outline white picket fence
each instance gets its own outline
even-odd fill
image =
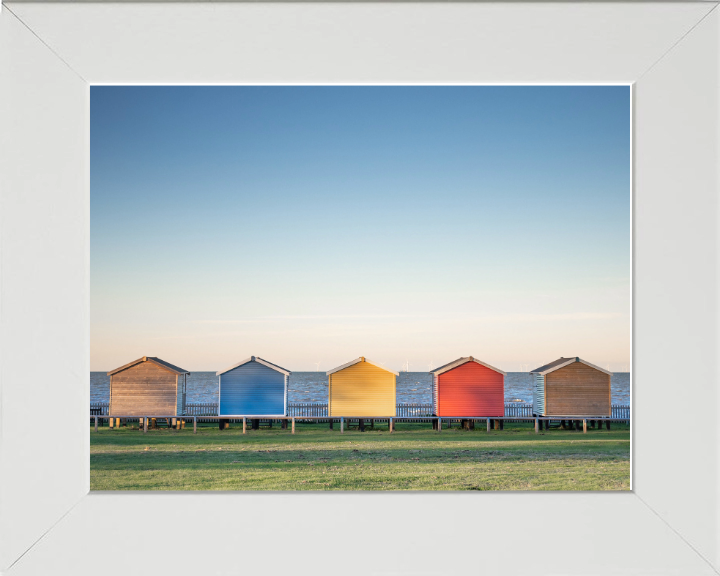
[[[288,403],[288,416],[295,417],[309,417],[328,418],[328,403]],[[426,417],[432,415],[432,405],[417,403],[397,403],[396,408],[396,417]],[[186,403],[186,416],[194,416],[217,417],[218,403]],[[532,403],[520,402],[505,402],[505,417],[533,417]],[[630,421],[631,413],[630,406],[613,404],[611,418]],[[90,402],[90,415],[108,416],[109,402]]]

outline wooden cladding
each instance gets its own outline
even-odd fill
[[[233,415],[270,415],[281,416],[286,414],[287,388],[288,375],[253,360],[238,366],[221,374],[219,382],[219,412],[220,416]]]
[[[128,368],[111,376],[110,389],[110,401],[109,414],[128,416],[167,415],[178,415],[178,375],[150,361],[146,361]]]
[[[545,375],[545,414],[549,416],[611,416],[611,394],[610,375],[595,369],[580,362],[575,362]]]
[[[329,404],[330,416],[394,417],[396,410],[396,378],[395,374],[367,362],[362,361],[329,375]]]
[[[434,377],[434,398],[436,415],[443,417],[461,416],[494,417],[504,417],[504,375],[483,365],[473,361],[469,361]]]

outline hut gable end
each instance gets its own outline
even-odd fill
[[[485,416],[500,417],[504,416],[504,373],[470,357],[461,362],[452,363],[433,372],[434,395],[434,406],[436,415],[441,417],[466,416],[480,417]]]
[[[396,409],[396,373],[375,365],[361,357],[361,358],[329,372],[329,408],[331,416],[389,417],[395,415]]]
[[[251,358],[219,373],[219,416],[282,416],[286,414],[287,404],[287,387],[289,372],[259,358]]]
[[[111,377],[110,404],[110,414],[131,416],[160,415],[173,415],[177,413],[177,393],[178,375],[167,369],[153,362],[142,362],[123,369],[122,371],[114,373]]]
[[[545,410],[547,415],[586,415],[611,416],[611,394],[610,375],[604,371],[581,362],[573,362],[545,375]]]

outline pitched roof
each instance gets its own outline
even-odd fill
[[[578,357],[561,357],[561,358],[533,370],[529,373],[539,374],[544,375],[559,369],[572,363],[579,362],[591,367],[604,373],[611,375],[612,373],[606,370],[588,362]]]
[[[286,375],[290,375],[292,373],[290,371],[278,366],[263,359],[255,356],[252,356],[226,369],[216,372],[218,376],[236,368],[250,362],[254,361],[264,365],[270,368]]]
[[[506,375],[505,372],[490,365],[478,360],[471,356],[467,357],[462,357],[454,361],[439,367],[435,369],[430,371],[431,374],[439,375],[440,374],[453,369],[468,362],[474,362],[486,367],[501,374]]]
[[[400,375],[398,373],[387,369],[381,366],[376,363],[370,361],[364,357],[359,357],[359,358],[335,368],[331,370],[326,372],[328,376],[334,373],[342,370],[358,363],[363,362],[367,363],[396,375],[396,376]]]
[[[112,375],[145,361],[150,361],[176,374],[190,374],[189,372],[165,361],[157,357],[153,357],[143,356],[143,357],[120,367],[107,373],[107,375]]]

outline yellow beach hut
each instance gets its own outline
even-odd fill
[[[329,379],[329,416],[342,417],[394,417],[396,413],[396,381],[397,373],[381,367],[363,357],[361,357],[327,372]]]

